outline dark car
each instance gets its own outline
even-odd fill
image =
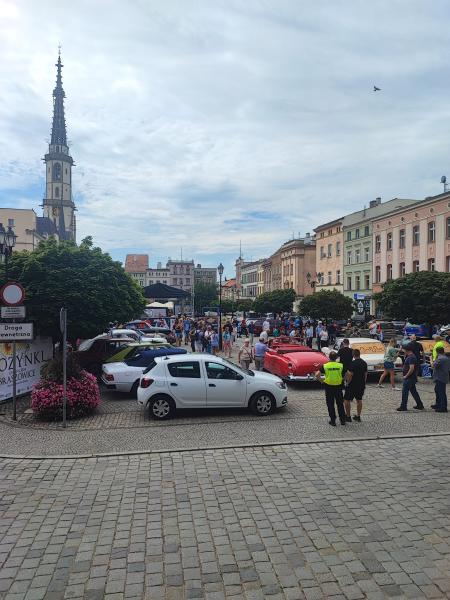
[[[73,354],[81,368],[82,368],[98,377],[100,377],[102,365],[107,359],[115,354],[124,347],[131,343],[135,343],[135,340],[131,338],[112,338],[107,334],[87,340],[84,340],[80,345],[77,351],[73,352]]]

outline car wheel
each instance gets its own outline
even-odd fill
[[[273,412],[275,404],[272,394],[262,391],[253,395],[249,403],[249,407],[252,413],[258,416],[266,416]]]
[[[136,381],[135,381],[131,388],[130,393],[130,394],[133,398],[137,398],[137,393],[140,381],[138,380]]]
[[[160,395],[153,398],[150,403],[149,408],[150,415],[157,420],[162,420],[171,418],[174,414],[176,409],[174,401],[169,397],[164,395]]]

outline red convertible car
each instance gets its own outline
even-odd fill
[[[278,376],[284,380],[289,381],[313,381],[315,372],[321,368],[326,363],[330,360],[321,352],[291,341],[285,341],[281,339],[273,339],[270,343],[265,355],[264,364],[264,369],[269,372]]]

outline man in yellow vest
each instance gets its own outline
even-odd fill
[[[431,364],[433,365],[437,357],[437,350],[440,346],[441,347],[445,349],[445,344],[442,338],[438,335],[433,335],[433,338],[436,342],[432,349],[432,359]]]
[[[342,386],[343,384],[343,363],[336,362],[337,356],[336,352],[330,352],[329,357],[329,362],[323,365],[320,371],[315,372],[315,376],[317,380],[321,381],[321,373],[325,374],[324,381],[326,402],[330,419],[329,424],[335,427],[336,423],[336,417],[335,402],[337,407],[339,417],[341,424],[345,426],[346,422],[346,417],[343,402]]]

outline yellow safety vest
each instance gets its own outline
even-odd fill
[[[442,340],[437,342],[436,343],[432,349],[432,360],[433,362],[436,360],[437,356],[437,348],[441,347],[445,348],[445,345],[443,341]]]
[[[325,377],[324,382],[329,385],[336,386],[342,385],[343,379],[342,372],[343,374],[343,364],[336,362],[329,362],[325,364],[324,363],[323,368],[325,373]]]

